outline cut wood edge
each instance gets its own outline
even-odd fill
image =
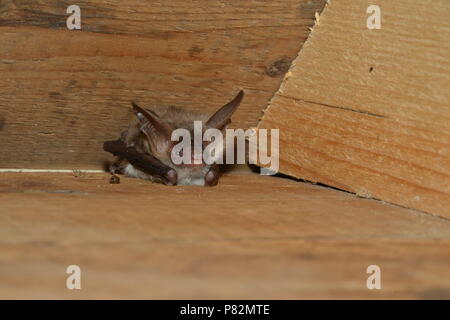
[[[287,81],[292,74],[291,70],[295,67],[296,62],[298,61],[300,56],[303,49],[309,45],[310,39],[313,35],[316,28],[320,23],[320,18],[327,8],[331,0],[327,0],[321,12],[316,11],[315,14],[314,25],[309,28],[309,33],[306,39],[297,54],[292,61],[290,66],[288,70],[284,75],[279,87],[272,96],[269,100],[267,107],[262,109],[260,117],[258,118],[256,127],[249,129],[258,129],[260,124],[263,120],[266,112],[271,108],[273,100],[275,99],[278,93],[283,91]]]

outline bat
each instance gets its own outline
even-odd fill
[[[188,130],[191,134],[192,140],[190,144],[194,145],[194,121],[201,121],[203,130],[210,128],[217,129],[223,132],[231,121],[231,117],[240,104],[244,96],[242,89],[234,98],[211,115],[207,113],[182,109],[177,107],[142,108],[132,101],[133,111],[136,117],[127,130],[121,133],[119,139],[104,142],[103,149],[117,157],[117,161],[111,164],[109,169],[112,175],[121,174],[131,177],[144,179],[168,185],[188,185],[215,186],[219,181],[221,165],[217,163],[207,164],[203,160],[199,163],[188,163],[174,164],[171,155],[173,147],[179,142],[171,140],[172,131],[180,128]],[[194,159],[194,148],[191,148],[191,159]],[[206,147],[207,143],[203,142],[202,148]]]

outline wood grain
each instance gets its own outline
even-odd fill
[[[133,100],[145,106],[154,104],[179,106],[193,109],[214,110],[230,100],[241,87],[246,91],[245,101],[234,117],[234,125],[241,128],[255,125],[268,102],[278,88],[284,74],[309,33],[309,27],[313,25],[315,12],[323,8],[325,0],[226,1],[218,0],[122,1],[76,1],[81,9],[81,31],[69,31],[66,27],[66,8],[74,2],[57,0],[46,1],[4,0],[0,5],[0,168],[71,168],[100,169],[107,156],[101,149],[102,141],[115,138],[126,127],[131,116],[130,103]]]
[[[80,298],[231,299],[368,298],[450,298],[450,221],[445,219],[326,188],[285,179],[253,175],[225,175],[216,188],[170,187],[122,177],[120,185],[110,185],[108,174],[30,174],[4,173],[0,176],[0,275],[0,299],[33,298]],[[82,274],[81,291],[66,290],[66,267],[72,264],[80,265]],[[382,290],[366,289],[366,268],[374,263],[382,269]]]
[[[280,128],[281,172],[295,177],[323,183],[356,193],[364,197],[371,197],[445,216],[450,218],[450,48],[449,37],[450,2],[446,1],[432,1],[425,7],[421,1],[378,1],[382,16],[382,29],[370,30],[366,28],[367,9],[369,1],[334,1],[327,6],[314,30],[287,74],[281,87],[265,112],[259,128]]]

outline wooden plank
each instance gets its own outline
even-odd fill
[[[107,174],[34,174],[2,173],[0,177],[0,200],[2,213],[0,217],[0,265],[0,298],[166,298],[193,299],[367,298],[450,298],[450,250],[450,221],[445,219],[326,188],[285,179],[253,175],[226,175],[215,188],[183,187],[169,187],[124,177],[119,185],[111,185]],[[78,264],[82,271],[82,290],[72,291],[65,289],[67,265]],[[366,267],[373,264],[379,265],[382,271],[382,290],[366,289]]]
[[[281,87],[265,112],[259,128],[280,128],[281,172],[295,177],[323,183],[356,193],[364,197],[371,197],[445,216],[450,217],[450,51],[448,22],[450,17],[450,3],[446,1],[434,1],[425,6],[422,1],[378,1],[381,11],[382,27],[378,30],[368,30],[366,24],[368,1],[331,1],[320,17],[320,21],[287,74]]]
[[[144,106],[154,104],[183,106],[187,108],[214,110],[231,99],[240,87],[248,94],[234,118],[234,126],[241,127],[255,125],[268,101],[277,89],[287,68],[309,33],[309,28],[314,22],[314,14],[323,8],[325,0],[226,1],[220,0],[196,0],[147,1],[129,0],[118,3],[98,0],[76,1],[81,9],[82,31],[69,31],[66,27],[66,9],[73,2],[57,0],[21,1],[4,0],[0,5],[0,128],[0,168],[71,168],[99,169],[108,156],[101,150],[102,141],[116,137],[119,132],[126,128],[131,117],[130,101],[134,100]]]

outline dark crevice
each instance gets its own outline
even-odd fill
[[[347,193],[355,196],[361,199],[374,200],[386,204],[410,210],[418,214],[432,217],[441,219],[447,222],[450,222],[450,218],[445,217],[440,215],[424,211],[414,208],[408,207],[387,201],[385,200],[372,197],[362,197],[355,193],[344,189],[342,189],[329,185],[319,182],[315,182],[311,181],[301,178],[296,178],[282,173],[278,173],[272,176],[274,177],[288,179],[296,182],[314,185],[335,190],[338,191]],[[259,173],[259,167],[255,165],[249,165],[249,166],[253,172]]]

